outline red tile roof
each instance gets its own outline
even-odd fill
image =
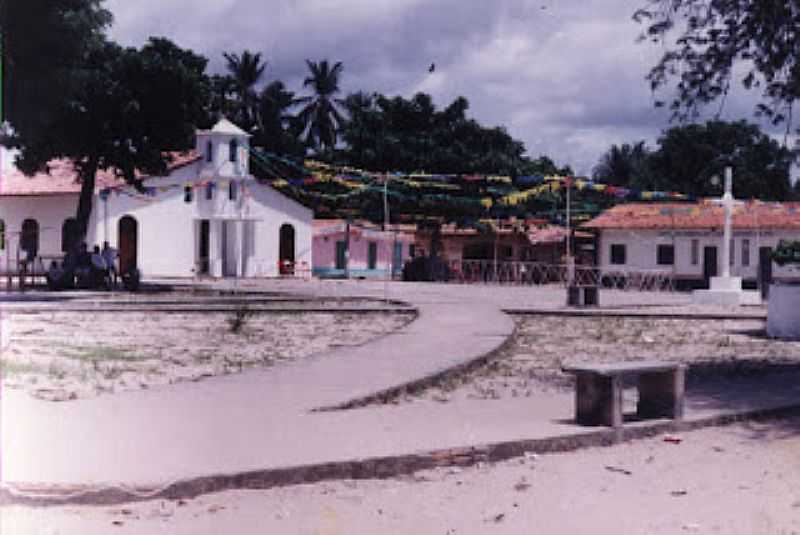
[[[697,203],[634,203],[618,205],[609,209],[583,225],[584,228],[603,229],[720,229],[724,226],[724,208],[713,200],[704,200]],[[781,203],[750,201],[738,203],[734,208],[733,227],[753,229],[760,228],[800,228],[800,203]]]
[[[77,174],[71,162],[63,159],[49,162],[49,173],[39,173],[31,177],[25,175],[14,167],[9,168],[0,168],[0,196],[33,196],[67,194],[76,194],[80,192],[80,184],[77,179]],[[168,153],[173,160],[167,165],[170,172],[199,160],[201,157],[196,151],[192,150],[181,153]],[[95,192],[105,188],[123,184],[111,171],[101,171],[97,173]]]

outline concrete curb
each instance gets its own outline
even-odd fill
[[[591,317],[614,317],[650,319],[721,320],[766,320],[766,311],[762,313],[732,314],[714,313],[696,313],[654,312],[646,311],[642,312],[613,310],[599,308],[594,310],[586,309],[530,309],[508,308],[501,310],[509,315],[526,316],[524,315],[538,316]]]
[[[707,427],[727,425],[748,420],[765,420],[800,415],[800,403],[763,409],[736,412],[681,421],[661,421],[634,424],[618,429],[607,428],[562,436],[518,440],[400,455],[259,470],[230,474],[221,474],[199,477],[173,482],[162,487],[143,487],[135,488],[120,486],[93,487],[85,486],[49,486],[45,484],[3,484],[0,488],[0,505],[21,505],[35,507],[74,505],[110,505],[158,499],[174,500],[194,498],[201,495],[236,489],[263,489],[344,479],[384,479],[406,475],[422,470],[440,467],[469,466],[482,462],[497,462],[524,456],[527,452],[540,454],[572,451],[583,448],[609,446],[622,442],[647,438],[669,432],[686,432]]]
[[[69,312],[136,313],[157,312],[174,314],[179,313],[217,313],[232,312],[236,310],[238,306],[207,306],[200,309],[201,305],[186,308],[180,307],[155,307],[151,306],[143,307],[136,306],[116,307],[60,307],[56,309],[45,307],[40,308],[22,307],[2,308],[3,314],[35,314],[53,312]],[[248,306],[248,311],[255,313],[348,313],[356,314],[383,313],[417,314],[417,308],[353,308],[331,307],[288,308]]]

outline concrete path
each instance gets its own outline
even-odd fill
[[[318,431],[322,422],[336,422],[344,418],[339,414],[311,414],[312,409],[342,404],[438,373],[487,354],[503,343],[513,330],[513,321],[494,304],[461,298],[457,293],[435,294],[425,295],[409,294],[409,301],[418,309],[418,318],[401,330],[364,345],[336,350],[290,365],[145,390],[56,404],[37,400],[17,391],[5,391],[2,400],[2,475],[4,482],[93,483],[159,483],[183,476],[254,467],[279,458],[282,452],[312,456],[309,449],[327,440]],[[363,444],[369,433],[359,426],[350,431],[353,444]]]
[[[2,480],[4,484],[164,486],[174,481],[218,474],[237,474],[303,465],[415,453],[473,445],[564,436],[586,431],[572,424],[572,394],[560,393],[492,402],[478,401],[443,404],[428,402],[340,411],[311,412],[318,407],[337,405],[437,373],[482,356],[500,346],[513,331],[513,321],[500,309],[530,307],[562,310],[565,297],[563,289],[511,288],[423,284],[341,283],[270,281],[259,288],[302,295],[341,297],[359,295],[407,301],[419,310],[419,318],[404,329],[359,347],[338,350],[283,367],[77,401],[58,403],[39,401],[17,391],[2,392]],[[689,418],[703,418],[737,411],[769,408],[798,402],[797,379],[768,388],[708,387],[690,393]],[[608,293],[609,305],[635,308],[688,306],[688,294]],[[731,391],[747,393],[741,400],[731,397]]]

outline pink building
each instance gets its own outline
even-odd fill
[[[313,225],[313,275],[323,278],[384,278],[397,276],[401,273],[404,263],[414,255],[415,240],[414,227],[406,225],[391,225],[383,232],[379,226],[363,221],[351,221],[349,225],[349,241],[347,237],[348,222],[341,220],[327,220],[315,219]]]

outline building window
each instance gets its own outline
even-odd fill
[[[411,243],[413,244],[409,244],[408,249],[408,254],[409,258],[414,258],[415,256],[415,244]]]
[[[5,248],[5,223],[1,218],[0,220],[0,250],[4,250]]]
[[[377,265],[377,242],[369,242],[368,247],[368,269],[372,270],[376,269]]]
[[[229,160],[234,163],[237,162],[238,154],[238,143],[236,139],[232,139],[229,144]]]
[[[230,181],[229,184],[229,200],[233,201],[237,199],[237,185],[236,181]]]
[[[657,265],[674,265],[674,245],[660,244],[657,247]]]
[[[735,242],[734,238],[731,238],[729,246],[729,265],[732,266],[734,265],[735,255]]]
[[[750,243],[749,239],[743,239],[742,242],[741,260],[741,264],[744,268],[750,265]]]
[[[691,265],[698,265],[699,261],[699,240],[693,238],[691,241],[690,255],[691,261]]]
[[[191,203],[193,199],[193,187],[190,185],[186,185],[184,188],[184,202],[187,203]]]
[[[618,265],[622,265],[626,264],[626,244],[611,244],[610,249],[610,258],[611,264]]]
[[[213,145],[211,141],[208,141],[206,145],[206,161],[208,162],[212,162],[213,160]]]
[[[214,183],[210,182],[205,186],[206,198],[208,201],[213,200],[214,192]]]

